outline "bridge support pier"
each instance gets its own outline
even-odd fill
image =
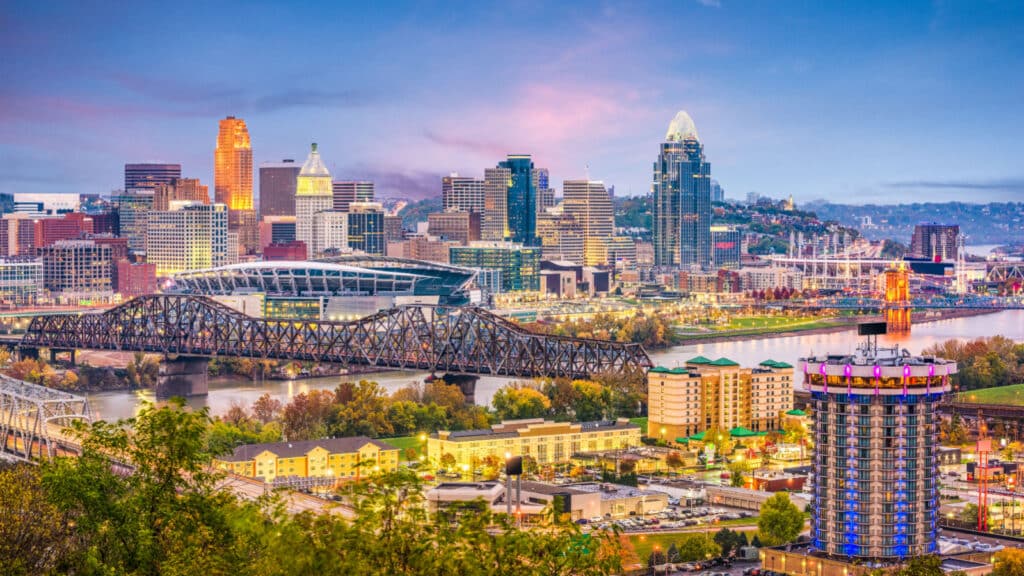
[[[443,375],[440,379],[449,384],[458,386],[465,397],[466,403],[470,405],[475,404],[475,386],[480,377],[473,375],[448,373]]]
[[[158,398],[168,398],[174,396],[190,397],[208,394],[208,371],[209,359],[204,357],[183,357],[172,359],[164,359],[160,364],[155,393]]]

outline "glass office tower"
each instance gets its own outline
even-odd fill
[[[711,268],[712,252],[710,229],[711,211],[711,193],[710,164],[706,162],[694,123],[685,111],[680,111],[671,122],[665,140],[661,145],[659,156],[653,167],[653,238],[655,266],[668,268],[691,267]]]

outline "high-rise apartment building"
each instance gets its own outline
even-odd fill
[[[229,230],[237,233],[240,245],[248,252],[255,252],[258,248],[258,230],[253,197],[253,162],[250,136],[244,121],[231,115],[220,121],[219,130],[215,152],[215,201],[228,207]]]
[[[348,244],[352,249],[375,255],[385,255],[386,245],[384,231],[384,212],[381,204],[372,202],[357,202],[349,204],[348,221]]]
[[[169,182],[156,185],[153,189],[153,210],[168,210],[171,201],[190,201],[206,204],[210,204],[208,186],[201,184],[199,179],[185,178],[176,178]]]
[[[814,419],[812,434],[815,447],[813,462],[815,483],[810,533],[812,547],[820,552],[864,562],[889,562],[937,552],[939,496],[938,459],[940,417],[938,409],[943,396],[951,390],[950,377],[957,372],[956,362],[934,357],[914,357],[896,347],[883,349],[868,341],[852,354],[835,354],[800,360],[806,390],[810,393]]]
[[[354,202],[373,202],[375,196],[374,183],[370,181],[336,181],[332,183],[333,203],[333,209],[338,211],[345,212],[349,212],[349,205]]]
[[[259,212],[261,217],[272,216],[294,216],[297,179],[302,167],[291,159],[285,159],[278,163],[262,163],[259,168]]]
[[[485,180],[468,177],[462,177],[457,174],[453,174],[442,178],[442,203],[445,211],[456,209],[465,212],[472,212],[483,215],[485,208]]]
[[[680,111],[670,123],[665,140],[660,146],[660,154],[653,168],[653,238],[656,266],[669,268],[699,266],[707,269],[711,264],[710,217],[711,213],[710,166],[706,159],[693,121],[685,111]]]
[[[161,184],[167,184],[176,179],[181,178],[182,172],[180,164],[155,163],[137,163],[124,165],[124,190],[147,189],[152,189]]]
[[[37,298],[44,285],[43,276],[43,263],[35,257],[5,257],[0,257],[0,306],[9,307],[36,303]]]
[[[959,224],[922,223],[915,226],[909,251],[910,256],[938,262],[947,261],[953,261],[957,260],[958,240],[960,232]]]
[[[65,297],[104,298],[112,296],[112,268],[111,247],[88,240],[63,240],[41,248],[37,252],[43,262],[44,286],[53,293],[62,293]]]
[[[311,255],[315,255],[314,222],[313,215],[318,212],[332,210],[334,204],[331,177],[319,154],[317,144],[313,143],[309,154],[297,178],[295,202],[296,228],[296,240],[305,243]]]
[[[699,356],[686,362],[685,367],[672,368],[656,367],[650,370],[647,381],[648,391],[649,435],[662,440],[680,441],[711,429],[730,430],[742,428],[755,432],[766,432],[781,429],[785,412],[793,409],[793,367],[789,364],[768,360],[753,368],[744,368],[726,357],[712,360]]]
[[[481,235],[483,240],[492,241],[501,241],[507,238],[510,233],[508,227],[508,192],[511,181],[511,171],[507,168],[499,167],[485,170],[484,189],[484,207],[481,228]]]
[[[229,263],[231,250],[229,246],[228,219],[228,208],[222,204],[203,205],[195,202],[177,201],[171,203],[168,211],[150,211],[147,225],[146,244],[147,261],[156,265],[156,276],[166,277],[183,271],[213,268]]]

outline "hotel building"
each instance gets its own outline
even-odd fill
[[[641,427],[626,420],[583,422],[579,423],[546,421],[539,418],[501,422],[488,429],[461,431],[440,431],[431,435],[427,441],[428,456],[438,462],[446,453],[454,456],[457,467],[478,468],[487,457],[492,456],[504,459],[506,454],[514,456],[531,456],[539,465],[567,463],[575,453],[628,448],[640,445]]]
[[[801,359],[800,366],[806,389],[812,394],[815,486],[810,533],[813,549],[830,556],[871,561],[891,562],[938,551],[936,542],[939,501],[938,470],[938,404],[950,388],[950,376],[958,372],[956,363],[942,358],[911,356],[897,347],[881,348],[866,342],[851,355],[830,355]]]
[[[262,480],[268,483],[279,477],[331,477],[339,479],[355,479],[381,472],[389,472],[398,468],[400,449],[370,438],[360,436],[306,441],[285,442],[239,446],[230,454],[214,459],[214,467],[243,476]]]
[[[648,372],[648,436],[659,439],[680,441],[714,428],[725,430],[737,429],[741,432],[763,433],[781,428],[785,413],[793,408],[793,366],[767,359],[755,368],[744,368],[728,358],[711,359],[696,357],[686,362],[685,367],[673,368],[655,367]]]

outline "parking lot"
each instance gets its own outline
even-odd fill
[[[707,527],[712,530],[717,530],[714,524],[726,520],[737,520],[750,517],[753,524],[753,513],[743,510],[738,510],[715,506],[688,507],[684,505],[680,506],[674,498],[666,510],[656,513],[643,516],[633,516],[628,518],[612,519],[596,517],[587,520],[585,525],[591,529],[610,529],[614,526],[618,526],[620,530],[627,532],[634,532],[658,530],[682,530],[688,528]]]

